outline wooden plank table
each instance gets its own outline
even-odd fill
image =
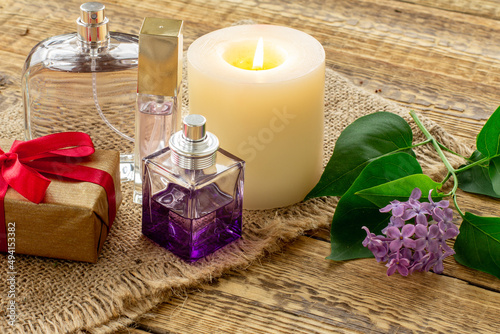
[[[185,49],[199,36],[242,20],[289,26],[310,33],[324,45],[327,57],[327,66],[339,72],[364,89],[417,110],[440,124],[451,133],[471,144],[486,119],[500,104],[500,0],[184,0],[111,0],[106,2],[113,30],[137,34],[144,16],[162,16],[185,20]],[[385,277],[385,267],[370,259],[341,262],[332,262],[324,259],[329,253],[328,230],[310,232],[284,248],[282,252],[268,256],[245,270],[235,271],[195,291],[189,291],[166,302],[123,333],[427,333],[500,333],[500,280],[490,275],[461,266],[452,258],[446,259],[444,275],[425,273],[406,278],[397,275]],[[0,37],[0,103],[4,108],[20,102],[20,74],[25,57],[36,42],[50,36],[73,31],[80,1],[3,0],[0,4],[0,23],[2,30]],[[499,202],[461,192],[459,200],[465,210],[484,215],[500,215]]]

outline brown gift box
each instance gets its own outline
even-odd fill
[[[51,182],[41,203],[37,204],[30,202],[10,187],[4,199],[5,215],[5,220],[7,227],[12,226],[11,222],[15,222],[15,253],[95,263],[108,234],[108,204],[106,192],[102,186],[88,182],[64,181],[54,177],[49,177]],[[103,170],[109,173],[113,178],[115,187],[116,203],[117,211],[122,199],[119,170],[119,153],[115,151],[97,150],[89,157],[78,160],[77,164]],[[13,141],[0,141],[0,147],[6,152],[10,147]]]

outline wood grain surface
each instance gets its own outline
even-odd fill
[[[471,144],[487,118],[500,104],[500,0],[488,0],[199,0],[113,0],[105,2],[112,30],[137,34],[144,16],[170,17],[185,20],[185,50],[197,37],[242,20],[289,26],[311,34],[323,44],[327,57],[327,66],[342,74],[363,89],[419,111],[440,124],[449,132]],[[396,275],[386,278],[385,267],[371,259],[337,262],[325,260],[329,252],[328,230],[312,231],[286,247],[281,253],[272,255],[244,270],[233,272],[209,284],[166,301],[123,333],[461,333],[500,333],[500,280],[490,275],[461,266],[452,258],[446,259],[444,275],[425,273],[406,278]],[[3,0],[0,4],[0,108],[20,107],[20,74],[26,55],[38,41],[51,36],[74,31],[80,1]],[[499,202],[480,196],[461,193],[459,200],[465,210],[484,215],[500,215]]]

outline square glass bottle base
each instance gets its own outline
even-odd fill
[[[236,201],[232,200],[227,204],[205,214],[199,218],[193,219],[183,217],[173,210],[172,193],[180,189],[170,189],[177,186],[172,183],[169,188],[155,195],[148,201],[149,194],[144,194],[143,211],[142,233],[161,246],[188,262],[194,262],[210,254],[241,237],[242,210],[234,207]]]

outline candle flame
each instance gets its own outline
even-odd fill
[[[264,60],[264,50],[263,39],[261,36],[258,41],[254,57],[252,70],[253,69],[258,70],[263,68]]]

